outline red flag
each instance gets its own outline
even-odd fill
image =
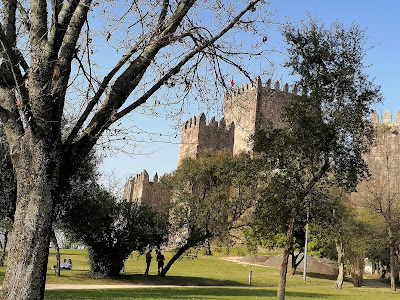
[[[231,81],[231,86],[235,85],[234,84],[233,78]]]

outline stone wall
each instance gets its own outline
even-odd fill
[[[371,177],[357,185],[357,191],[351,195],[351,201],[354,206],[359,207],[363,207],[368,206],[368,202],[374,201],[378,197],[385,199],[391,199],[399,204],[400,198],[400,111],[396,116],[396,121],[392,123],[392,116],[390,112],[386,111],[381,123],[378,115],[375,111],[370,118],[375,128],[375,141],[370,153],[365,155],[365,159],[368,165],[371,175]]]
[[[195,117],[189,119],[184,125],[182,129],[181,141],[180,143],[178,161],[178,165],[186,158],[195,157],[197,153],[206,149],[214,150],[215,151],[224,149],[231,152],[233,148],[234,134],[235,129],[233,123],[227,126],[225,120],[221,119],[219,123],[213,117],[209,124],[206,124],[206,119],[203,113],[197,118]]]
[[[166,202],[162,192],[158,185],[158,177],[157,173],[154,175],[152,183],[149,179],[149,175],[145,169],[143,172],[134,176],[129,179],[125,185],[124,191],[123,200],[130,202],[134,202],[152,207],[155,211],[162,211]]]
[[[235,126],[233,152],[235,154],[243,151],[247,151],[251,149],[250,141],[250,136],[254,133],[257,116],[257,107],[259,100],[259,93],[261,85],[261,81],[259,77],[257,77],[254,83],[247,84],[238,88],[236,88],[229,92],[225,93],[224,100],[224,117],[227,123],[233,123]]]
[[[279,82],[275,82],[273,90],[271,87],[270,80],[268,80],[265,86],[262,85],[261,78],[257,77],[253,83],[246,84],[225,94],[224,101],[224,117],[227,123],[234,123],[235,127],[233,153],[247,152],[252,149],[251,138],[256,129],[264,128],[269,124],[275,126],[279,126],[279,124],[282,108],[291,101],[292,95],[289,90],[287,83],[281,91]],[[295,89],[292,93],[296,93]]]

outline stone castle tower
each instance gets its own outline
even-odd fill
[[[263,86],[260,77],[257,77],[254,82],[245,84],[226,93],[224,97],[224,116],[218,123],[213,117],[207,125],[205,116],[203,113],[198,117],[195,116],[191,118],[183,125],[178,158],[178,166],[186,157],[195,157],[197,153],[206,149],[215,150],[220,150],[224,149],[234,154],[244,151],[250,151],[252,147],[250,141],[250,137],[254,134],[256,129],[262,128],[268,124],[278,125],[282,108],[286,104],[290,102],[292,95],[297,93],[294,88],[290,93],[288,84],[284,84],[283,91],[277,81],[272,89],[270,80]],[[157,186],[157,180],[149,181],[149,175],[145,171],[129,179],[125,186],[124,195],[125,200],[138,202],[157,208],[158,202],[163,203],[161,193]]]
[[[250,137],[255,133],[256,129],[262,128],[268,124],[278,125],[282,108],[286,104],[290,101],[292,93],[296,93],[295,89],[291,94],[287,83],[281,91],[279,82],[276,82],[272,90],[269,80],[265,86],[262,85],[260,77],[257,77],[253,83],[248,83],[238,88],[233,89],[224,95],[224,116],[218,124],[213,117],[211,121],[207,126],[204,114],[201,114],[198,118],[194,117],[188,120],[183,126],[179,151],[178,164],[187,157],[195,157],[195,154],[205,149],[218,150],[225,149],[234,154],[244,151],[250,151],[252,147],[250,141]]]
[[[135,202],[147,205],[151,207],[157,211],[162,211],[164,204],[164,199],[161,191],[158,187],[158,177],[157,172],[153,178],[153,182],[149,181],[149,175],[145,169],[142,173],[136,175],[128,180],[125,185],[123,199],[130,202]]]

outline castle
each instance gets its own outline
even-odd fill
[[[255,134],[256,129],[262,128],[268,124],[278,125],[282,107],[291,100],[291,95],[297,93],[295,88],[289,92],[289,87],[286,83],[281,91],[279,82],[275,82],[273,89],[269,79],[265,85],[262,85],[261,78],[257,77],[254,82],[235,88],[225,94],[224,101],[224,117],[218,122],[213,118],[207,125],[205,116],[203,113],[198,117],[195,116],[184,123],[182,130],[181,139],[179,150],[178,165],[187,157],[194,157],[199,152],[205,149],[216,150],[226,150],[233,154],[236,154],[242,151],[250,151],[252,147],[250,140],[251,135]],[[159,206],[156,201],[161,201],[161,194],[157,187],[158,178],[154,179],[153,182],[149,181],[149,175],[145,171],[128,180],[125,186],[123,199],[127,201],[134,201],[154,207],[157,210]]]
[[[253,83],[249,83],[225,93],[224,100],[224,116],[218,123],[213,117],[207,125],[205,114],[190,118],[183,125],[179,150],[178,165],[187,157],[195,157],[196,154],[205,149],[230,151],[233,155],[243,151],[250,151],[252,147],[250,137],[259,129],[271,124],[275,126],[279,125],[281,112],[284,105],[290,102],[293,94],[298,94],[295,86],[291,91],[286,83],[282,90],[278,81],[272,88],[270,79],[264,86],[258,76]],[[371,121],[377,129],[375,145],[365,157],[370,169],[370,173],[377,178],[386,178],[387,184],[393,185],[393,189],[398,189],[400,183],[396,176],[400,173],[400,112],[397,113],[395,123],[392,123],[392,115],[388,110],[384,115],[382,124],[376,111],[371,115]],[[148,173],[144,171],[128,180],[125,186],[123,200],[132,201],[148,205],[159,211],[165,201],[157,186],[158,182],[157,173],[151,183]],[[357,188],[358,192],[352,194],[351,198],[354,203],[360,203],[360,198],[367,198],[370,188],[365,180]]]

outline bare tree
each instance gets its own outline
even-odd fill
[[[238,33],[255,35],[253,39],[261,46],[264,34],[262,27],[270,13],[267,9],[269,2],[260,0],[236,1],[211,1],[180,0],[132,1],[52,0],[2,0],[1,8],[0,45],[0,118],[6,133],[13,165],[17,175],[17,203],[8,264],[2,291],[4,299],[42,299],[44,295],[53,203],[54,196],[101,137],[113,130],[120,120],[153,98],[155,105],[164,105],[163,110],[174,105],[182,109],[192,89],[206,77],[205,86],[211,81],[215,90],[216,82],[224,83],[227,75],[225,70],[229,65],[249,77],[243,62],[254,56],[259,57],[265,53],[252,47],[258,45],[242,44],[240,40],[249,42]],[[74,120],[72,127],[66,131],[61,124],[63,117]],[[100,64],[106,65],[114,62],[106,74]],[[172,97],[175,90],[179,90],[184,93]],[[151,112],[151,106],[144,106],[144,111]],[[106,52],[98,45],[105,46]]]

